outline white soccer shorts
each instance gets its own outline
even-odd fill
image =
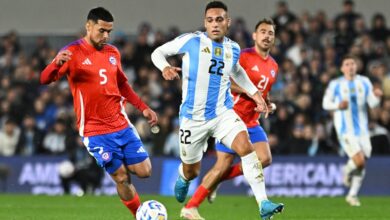
[[[370,140],[370,136],[368,135],[364,135],[358,136],[347,134],[343,134],[345,135],[338,135],[338,138],[343,149],[345,151],[349,158],[351,158],[359,152],[361,151],[364,153],[365,157],[369,158],[371,156],[372,146]]]
[[[202,158],[203,154],[207,149],[207,141],[210,136],[214,137],[228,147],[231,148],[233,141],[237,134],[242,131],[248,131],[244,123],[236,113],[232,110],[228,110],[223,113],[217,117],[211,120],[205,121],[198,121],[185,118],[182,118],[180,125],[179,141],[180,145],[180,156],[182,161],[187,164],[193,164],[199,162]]]

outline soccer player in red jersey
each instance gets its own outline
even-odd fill
[[[40,80],[42,84],[48,84],[59,79],[63,76],[67,77],[74,100],[74,109],[77,115],[77,122],[79,133],[83,138],[83,142],[90,154],[94,156],[99,165],[109,173],[116,184],[118,195],[125,206],[135,215],[137,209],[140,205],[140,200],[135,188],[131,182],[130,173],[142,178],[151,176],[151,162],[136,130],[129,120],[124,109],[126,102],[130,102],[134,106],[147,118],[152,126],[157,124],[157,114],[148,107],[132,89],[121,67],[119,50],[113,46],[107,43],[113,27],[113,17],[110,12],[101,7],[91,9],[87,17],[86,28],[86,36],[64,47],[50,64],[43,70]]]
[[[258,88],[269,107],[273,112],[276,108],[276,104],[270,102],[269,95],[272,85],[277,80],[278,64],[269,54],[275,40],[275,26],[272,20],[268,19],[262,19],[257,24],[253,33],[254,47],[243,50],[240,55],[240,63],[251,80]],[[205,219],[200,216],[197,208],[207,196],[211,203],[215,198],[215,191],[217,187],[222,181],[231,179],[242,174],[241,162],[231,166],[236,153],[219,142],[216,146],[217,154],[217,161],[213,167],[204,177],[201,184],[197,189],[193,196],[181,211],[181,216],[187,219],[196,219],[200,220]],[[251,141],[261,162],[263,167],[269,166],[272,160],[270,148],[266,134],[263,129],[259,124],[260,113],[255,111],[256,104],[252,101],[242,88],[233,83],[231,87],[234,97],[234,110],[246,124]],[[260,216],[264,219],[268,219],[273,216]],[[283,204],[279,204],[281,207],[280,212],[283,208]]]

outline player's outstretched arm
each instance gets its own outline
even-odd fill
[[[70,60],[71,60],[72,53],[68,50],[64,50],[59,52],[52,62],[42,71],[40,78],[40,83],[43,84],[48,84],[59,79],[63,75],[67,72],[66,68],[60,71],[61,68],[63,68],[64,64]]]
[[[242,88],[244,88],[248,96],[253,99],[257,105],[257,106],[254,111],[265,113],[265,116],[267,119],[269,111],[266,103],[261,94],[256,87],[251,81],[243,68],[237,63],[233,71],[232,78],[237,85]]]

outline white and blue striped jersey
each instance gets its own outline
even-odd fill
[[[358,136],[363,135],[369,135],[368,127],[367,104],[372,108],[378,105],[380,101],[380,99],[374,95],[372,84],[368,78],[364,76],[358,75],[352,80],[348,80],[343,76],[331,81],[327,89],[323,98],[323,108],[326,110],[334,110],[333,121],[334,119],[334,125],[338,134],[343,135],[345,134]],[[349,102],[347,110],[338,110],[339,103],[344,100]]]
[[[166,57],[178,54],[184,54],[182,61],[182,103],[180,109],[180,117],[183,117],[194,120],[211,120],[227,110],[233,108],[233,102],[230,90],[230,77],[232,77],[238,85],[243,86],[250,94],[254,94],[258,90],[250,81],[245,72],[239,64],[240,47],[237,43],[225,37],[222,43],[216,42],[207,37],[207,33],[203,32],[195,32],[181,35],[175,39],[157,48],[152,54],[152,61],[161,71],[170,64],[166,62]]]

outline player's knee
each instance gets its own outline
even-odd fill
[[[136,172],[136,175],[140,178],[147,178],[151,176],[152,172],[151,166],[150,168],[148,167],[149,168],[145,168],[141,170]]]
[[[361,160],[357,162],[356,165],[357,169],[361,170],[365,168],[365,160]]]
[[[264,168],[270,166],[272,162],[272,156],[269,155],[268,157],[268,155],[262,158],[261,159],[261,163],[263,167]]]
[[[245,156],[253,152],[254,151],[251,145],[249,143],[247,144],[243,144],[242,147],[237,150],[236,151],[237,154],[241,157]]]

